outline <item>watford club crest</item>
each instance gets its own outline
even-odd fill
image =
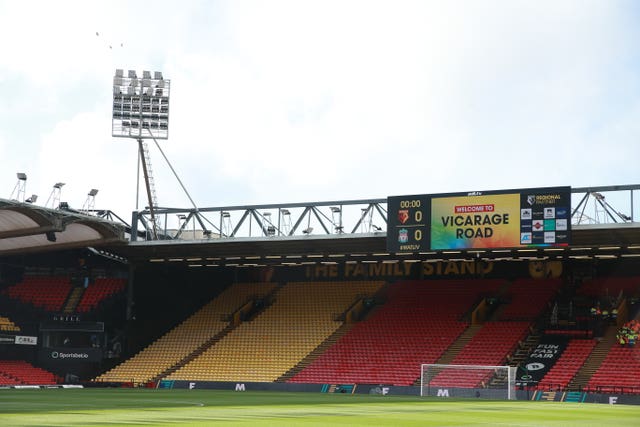
[[[529,264],[529,273],[532,278],[557,278],[561,277],[563,269],[563,264],[559,261],[531,261]]]
[[[409,210],[399,210],[398,213],[398,220],[400,223],[401,224],[405,224],[409,218]]]

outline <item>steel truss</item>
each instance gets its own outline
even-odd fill
[[[154,214],[162,218],[162,224],[171,224],[173,218],[178,218],[175,229],[165,225],[165,230],[160,230],[160,239],[196,239],[254,237],[276,238],[299,235],[303,236],[341,234],[376,233],[385,231],[387,218],[386,199],[358,200],[299,203],[184,209],[155,207]],[[132,223],[132,241],[142,239],[151,240],[153,230],[149,211],[133,212]]]
[[[314,236],[347,234],[386,233],[387,215],[387,198],[356,200],[279,204],[194,208],[189,209],[154,207],[153,212],[146,210],[132,213],[131,240],[155,240],[153,215],[160,218],[164,228],[158,231],[158,239],[167,240],[179,239],[192,240],[247,238],[285,238],[291,236]],[[640,190],[640,185],[621,185],[592,187],[572,188],[572,225],[579,225],[635,222],[636,200],[633,193]],[[615,209],[606,197],[610,197],[619,208]],[[590,215],[590,202],[595,213]]]

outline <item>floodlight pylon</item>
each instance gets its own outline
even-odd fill
[[[18,180],[11,194],[10,199],[19,201],[24,203],[26,192],[26,185],[27,177],[25,173],[18,172],[16,175]]]
[[[95,197],[97,194],[99,190],[97,189],[92,189],[88,192],[87,197],[85,201],[81,210],[85,213],[87,214],[94,209],[95,205]]]
[[[112,137],[123,137],[136,139],[138,143],[139,162],[142,166],[150,211],[153,239],[157,238],[157,220],[155,216],[154,209],[157,204],[156,196],[148,149],[144,139],[168,139],[169,123],[169,101],[171,82],[163,77],[161,72],[142,71],[142,78],[138,78],[136,70],[128,70],[126,77],[123,69],[117,69],[113,78]]]
[[[143,71],[141,79],[135,70],[130,70],[125,74],[124,69],[117,69],[113,78],[113,88],[112,136],[136,139],[138,143],[138,172],[136,192],[136,209],[138,209],[140,180],[140,166],[142,166],[148,200],[148,209],[150,217],[152,239],[158,239],[159,221],[155,214],[155,210],[158,205],[151,164],[151,159],[146,139],[152,139],[195,209],[199,210],[157,141],[168,138],[169,126],[169,105],[171,81],[165,78],[161,72]],[[202,221],[203,231],[207,231]]]
[[[45,207],[49,207],[52,209],[56,209],[59,205],[61,197],[61,189],[66,184],[62,182],[58,182],[53,185],[53,188],[45,204]],[[51,201],[51,206],[49,205]]]

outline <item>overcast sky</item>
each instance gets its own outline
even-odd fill
[[[111,84],[115,68],[160,71],[172,82],[169,139],[159,143],[199,207],[375,198],[398,195],[570,185],[575,187],[640,183],[640,3],[633,1],[345,1],[76,1],[0,1],[0,198],[9,198],[16,183],[16,171],[28,174],[27,195],[36,193],[44,205],[55,182],[66,182],[61,199],[80,209],[90,188],[97,188],[96,208],[110,208],[127,220],[136,203],[137,146],[134,140],[111,137]],[[150,146],[158,200],[160,206],[191,207],[154,143]]]

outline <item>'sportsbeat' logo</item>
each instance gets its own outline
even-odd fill
[[[68,353],[55,351],[52,351],[51,356],[52,359],[88,359],[89,355],[86,353],[78,353],[72,352]]]

